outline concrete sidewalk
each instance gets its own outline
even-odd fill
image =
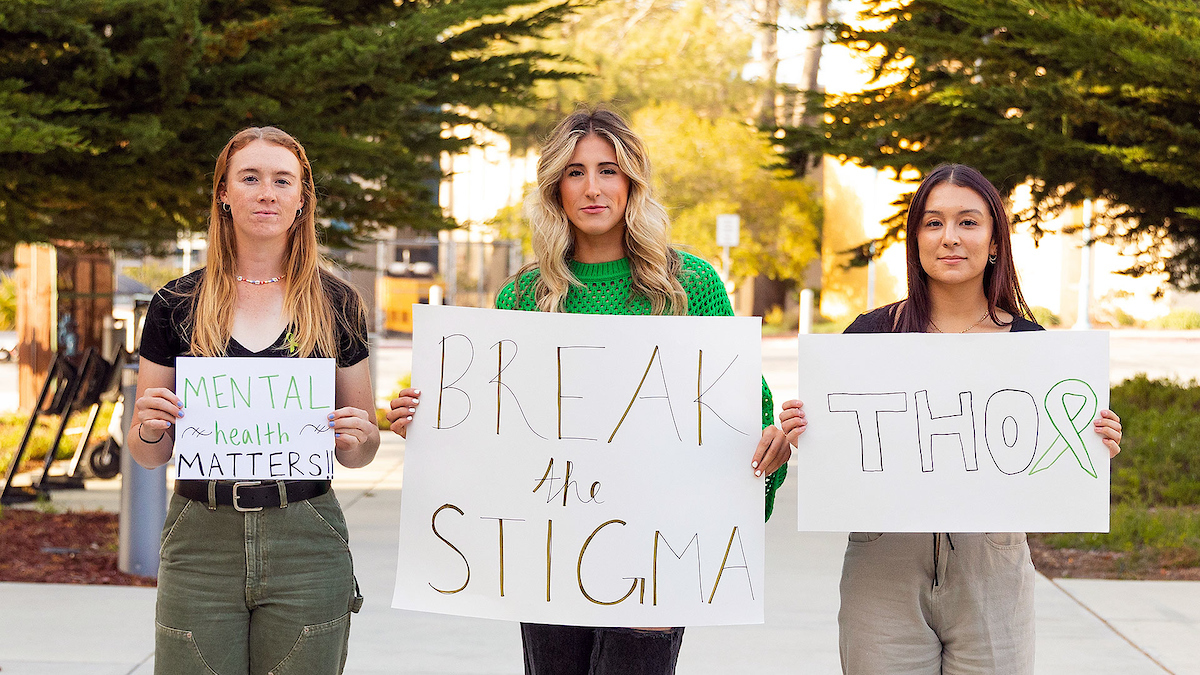
[[[467,674],[522,673],[519,631],[515,623],[406,612],[390,609],[397,552],[397,532],[404,452],[402,440],[388,434],[374,464],[361,470],[340,469],[335,485],[349,522],[357,575],[367,602],[354,620],[346,673]],[[1067,580],[1054,582],[1039,576],[1037,592],[1037,671],[1038,675],[1091,674],[1200,674],[1200,582]],[[795,533],[794,490],[785,484],[776,514],[768,525],[766,625],[688,629],[677,672],[682,674],[775,673],[838,673],[837,632],[838,582],[845,535]],[[128,587],[0,583],[0,675],[148,675],[152,673],[154,590]],[[116,480],[80,492],[54,494],[58,508],[117,508]]]

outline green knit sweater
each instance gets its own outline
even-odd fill
[[[652,309],[649,300],[643,296],[630,294],[632,281],[630,264],[627,258],[610,262],[590,264],[570,261],[570,269],[584,286],[569,289],[563,305],[564,312],[588,314],[649,315]],[[682,265],[679,280],[688,297],[688,316],[733,316],[733,311],[723,284],[714,268],[702,259],[684,252],[678,252]],[[496,301],[496,308],[537,311],[533,288],[539,273],[536,269],[526,273],[514,283],[512,279],[500,290]],[[765,479],[767,519],[772,514],[776,490],[786,479],[787,468],[786,463]],[[762,385],[762,428],[773,424],[773,398],[764,379]]]

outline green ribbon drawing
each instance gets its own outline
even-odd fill
[[[1072,453],[1082,469],[1094,478],[1099,477],[1080,433],[1089,427],[1094,419],[1098,408],[1098,397],[1088,383],[1077,379],[1066,379],[1055,384],[1046,395],[1044,403],[1047,416],[1058,434],[1047,449],[1035,462],[1029,473],[1033,475],[1054,465],[1068,450]]]

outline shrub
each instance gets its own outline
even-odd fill
[[[1041,326],[1046,327],[1057,326],[1061,324],[1060,318],[1049,309],[1041,306],[1034,306],[1030,308],[1033,314],[1035,321]]]
[[[1200,505],[1200,416],[1200,386],[1194,381],[1186,385],[1163,379],[1150,380],[1144,375],[1139,375],[1111,389],[1110,406],[1122,419],[1123,434],[1122,453],[1112,460],[1112,497],[1114,504],[1128,503],[1152,506],[1189,506]]]
[[[1163,330],[1187,330],[1200,329],[1200,312],[1189,309],[1173,309],[1166,316],[1155,319],[1147,323],[1147,328]]]

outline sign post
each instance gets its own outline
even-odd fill
[[[729,248],[739,245],[740,223],[740,216],[736,214],[722,214],[717,216],[716,223],[716,243],[722,247],[722,275],[725,281],[729,281],[729,269],[730,265]]]

